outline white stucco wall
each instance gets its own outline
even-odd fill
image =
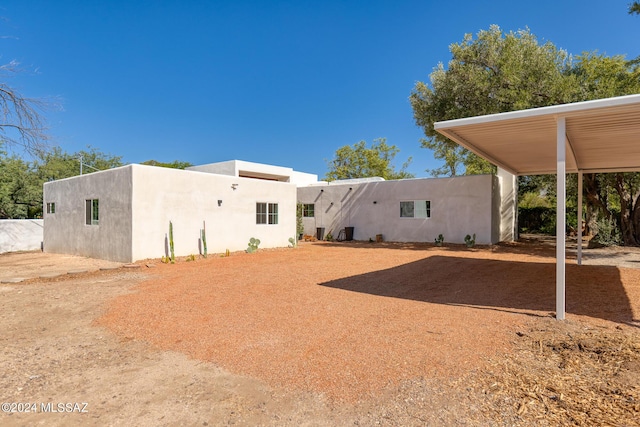
[[[294,184],[140,165],[128,165],[123,167],[48,183],[44,187],[44,203],[56,202],[56,214],[44,214],[44,248],[46,252],[74,254],[123,262],[128,262],[149,258],[158,258],[168,253],[169,221],[173,222],[175,253],[178,257],[200,252],[200,230],[206,221],[208,253],[246,250],[250,237],[261,239],[260,248],[285,247],[289,244],[288,239],[295,236],[296,188]],[[278,225],[256,224],[256,202],[278,203]],[[87,199],[99,199],[99,225],[85,225],[85,203]]]
[[[0,253],[19,251],[25,251],[41,249],[41,245],[43,240],[43,219],[2,219],[0,222]]]
[[[285,247],[289,244],[288,239],[295,236],[295,222],[296,188],[294,184],[190,171],[185,171],[139,165],[133,165],[133,260],[165,256],[169,229],[169,220],[173,223],[175,255],[180,256],[199,253],[200,230],[205,221],[208,253],[220,253],[228,249],[232,251],[245,250],[251,237],[261,239],[260,248]],[[278,225],[256,224],[256,202],[278,203]],[[234,191],[232,184],[237,184]]]
[[[233,176],[237,176],[237,169],[235,160],[231,160],[229,161],[219,162],[201,165],[192,166],[185,169],[188,171],[196,171],[210,173],[228,175]]]
[[[453,243],[464,243],[464,237],[475,233],[477,244],[488,244],[496,242],[495,235],[492,231],[494,177],[490,175],[479,175],[450,178],[431,178],[359,183],[347,183],[333,182],[323,186],[317,185],[298,188],[298,201],[302,203],[313,203],[315,207],[315,217],[303,219],[306,234],[315,234],[316,227],[325,227],[325,234],[330,231],[337,238],[339,230],[347,226],[354,226],[354,240],[367,240],[381,233],[385,241],[412,242],[433,242],[439,234],[443,234],[445,241]],[[400,201],[429,200],[431,204],[431,218],[400,218]]]
[[[517,212],[518,192],[517,177],[501,168],[498,168],[497,177],[499,179],[500,209],[499,215],[500,221],[500,228],[499,241],[512,241],[517,239]]]
[[[246,176],[289,182],[298,185],[307,185],[318,181],[317,175],[303,172],[294,171],[292,168],[238,160],[231,160],[226,161],[189,167],[185,170],[235,176]]]
[[[123,262],[131,261],[131,207],[132,169],[130,165],[123,167],[45,183],[43,199],[44,205],[44,252],[72,254]],[[99,199],[99,225],[85,225],[85,202],[89,199]],[[56,213],[46,214],[46,203],[56,203]]]

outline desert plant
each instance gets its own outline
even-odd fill
[[[294,248],[297,246],[297,242],[295,238],[294,237],[290,237],[288,240],[290,245],[289,246],[289,247]]]
[[[173,236],[173,226],[171,221],[170,220],[169,229],[169,237],[170,257],[170,261],[172,264],[175,263],[174,243]]]
[[[170,258],[166,256],[162,256],[161,258],[161,262],[166,264],[170,262]]]
[[[475,246],[475,242],[476,236],[474,232],[473,236],[471,236],[467,234],[464,239],[465,243],[468,248],[472,248]]]
[[[260,243],[260,240],[252,237],[249,242],[248,244],[247,253],[253,253],[257,251]]]
[[[325,240],[328,241],[333,241],[333,237],[331,231],[329,231],[325,237]]]
[[[186,259],[187,262],[191,261],[195,261],[195,259],[196,259],[194,254],[190,254]]]
[[[304,232],[303,215],[303,204],[301,203],[297,203],[296,210],[296,231],[298,236],[302,236]]]
[[[597,220],[597,228],[598,230],[592,240],[604,246],[610,246],[619,245],[621,242],[621,238],[619,229],[613,219],[602,218]]]
[[[444,242],[444,238],[442,234],[439,234],[435,241],[436,246],[442,246],[443,242]]]
[[[207,258],[207,250],[206,231],[206,225],[204,221],[203,222],[203,228],[201,231],[201,239],[203,247],[203,254],[204,258]]]

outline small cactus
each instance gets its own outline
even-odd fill
[[[246,251],[249,253],[253,253],[257,251],[260,243],[260,240],[252,237],[249,242],[248,247]]]
[[[207,250],[206,231],[206,225],[204,221],[203,222],[203,228],[201,231],[201,239],[203,247],[203,254],[204,258],[207,258]]]
[[[444,239],[443,234],[439,234],[435,241],[436,246],[442,246]]]
[[[467,234],[464,239],[465,243],[468,248],[473,248],[475,245],[476,234],[474,232],[473,237]]]
[[[170,260],[171,264],[175,264],[174,242],[173,237],[173,226],[171,221],[170,220],[169,229],[169,238],[170,256]]]

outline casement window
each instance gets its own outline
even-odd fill
[[[431,209],[430,208],[430,201],[426,200],[417,200],[413,201],[400,201],[400,217],[405,218],[430,218]]]
[[[85,225],[99,225],[99,199],[87,199],[85,202],[85,219],[86,217]]]
[[[271,203],[257,202],[256,205],[256,224],[278,224],[278,203]]]
[[[46,205],[46,213],[49,214],[55,214],[55,202],[48,202]]]
[[[315,215],[315,208],[314,204],[303,204],[303,217],[314,217]]]

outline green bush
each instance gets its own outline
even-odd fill
[[[610,246],[619,245],[621,242],[621,237],[620,232],[615,221],[611,219],[606,218],[602,218],[597,221],[598,230],[597,234],[593,238],[593,240],[598,243],[605,246]]]

